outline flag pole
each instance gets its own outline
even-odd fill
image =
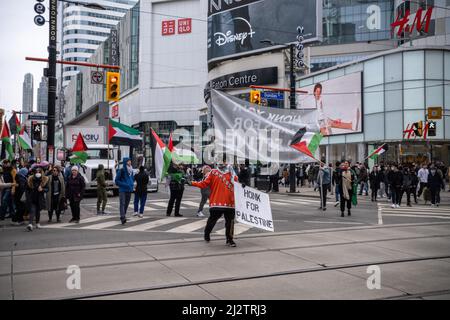
[[[107,142],[107,170],[111,169],[110,168],[109,162],[110,160],[110,152],[109,143],[110,145],[109,136],[109,128],[110,124],[109,117],[107,118],[108,122],[106,130],[106,132],[107,138],[106,136]],[[112,178],[112,173],[111,175],[111,180]]]
[[[364,159],[363,161],[367,160],[369,158],[374,154],[375,154],[376,151],[380,148],[381,148],[387,144],[388,143],[384,143],[384,144],[377,148],[369,155],[365,158]]]

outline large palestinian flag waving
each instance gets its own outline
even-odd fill
[[[10,136],[11,136],[10,130],[7,122],[5,118],[4,124],[1,131],[0,136],[3,145],[8,154],[8,156],[9,160],[15,159],[14,158],[14,153],[12,145]]]
[[[172,154],[169,149],[162,141],[152,128],[152,135],[156,141],[155,154],[154,153],[155,161],[155,173],[158,180],[160,180],[165,177],[171,161],[172,159]]]
[[[118,122],[110,119],[109,122],[109,143],[115,145],[126,145],[134,147],[140,147],[142,144],[142,138],[140,135],[140,131],[128,126]]]
[[[88,154],[86,152],[88,149],[83,138],[83,136],[79,133],[74,145],[72,149],[72,155],[70,158],[70,162],[73,164],[82,164],[86,162],[88,158]]]
[[[306,128],[302,128],[295,134],[290,144],[291,147],[301,152],[314,159],[315,159],[314,155],[323,137],[320,133],[316,132],[306,132]]]

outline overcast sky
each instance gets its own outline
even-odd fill
[[[34,6],[37,0],[0,0],[0,45],[0,107],[9,110],[21,110],[22,106],[22,85],[25,73],[29,73],[33,74],[34,80],[34,103],[33,107],[36,111],[37,91],[46,63],[25,61],[25,56],[48,58],[47,48],[48,44],[48,23],[41,27],[34,24]],[[48,8],[43,16],[48,20]],[[43,4],[48,7],[48,0]],[[12,114],[7,112],[8,117]]]

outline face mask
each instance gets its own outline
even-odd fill
[[[436,173],[436,170],[431,170],[431,173],[434,174]]]
[[[37,173],[36,172],[35,177],[39,179],[39,177],[40,179],[42,175],[41,174],[41,173]]]

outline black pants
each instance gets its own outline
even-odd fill
[[[321,201],[321,208],[326,208],[327,192],[330,187],[330,184],[323,184],[322,186],[321,184],[321,189],[319,190],[321,193],[320,197]]]
[[[349,196],[350,199],[346,200],[344,196],[342,191],[340,194],[340,207],[342,214],[345,210],[345,207],[347,207],[348,211],[350,211],[352,203],[351,202],[352,194],[352,190],[350,189],[348,190]]]
[[[411,193],[413,196],[416,203],[417,201],[417,194],[416,196],[415,187],[413,190],[413,187],[411,187],[403,190],[401,196],[400,195],[399,205],[401,205],[401,202],[404,194],[406,193],[407,199],[407,205],[410,205],[411,203]]]
[[[440,192],[441,188],[440,187],[436,188],[435,187],[431,187],[430,189],[431,197],[431,203],[434,204],[439,204],[440,202]]]
[[[170,199],[168,205],[166,214],[169,216],[171,215],[174,204],[175,202],[175,215],[179,215],[179,214],[181,203],[182,198],[184,190],[183,189],[179,190],[171,189],[170,192]]]
[[[391,186],[391,190],[392,202],[394,204],[400,205],[402,193],[403,193],[403,188],[400,186]]]
[[[51,220],[53,216],[53,212],[55,212],[57,218],[59,221],[61,212],[59,209],[59,195],[53,195],[51,201],[51,208],[50,206],[48,213],[50,221]],[[49,196],[48,194],[47,196]]]
[[[210,208],[210,216],[207,221],[205,229],[205,238],[209,238],[210,234],[219,218],[224,215],[226,231],[225,233],[227,242],[233,240],[234,234],[234,226],[235,208]]]
[[[80,220],[80,201],[76,201],[72,199],[70,201],[70,206],[72,214],[72,219],[78,221]]]
[[[427,183],[423,182],[420,182],[420,185],[419,190],[417,195],[420,199],[420,197],[422,193],[424,188],[427,187]]]
[[[379,190],[378,188],[374,187],[375,188],[371,188],[371,197],[372,201],[376,201],[377,199],[378,190]]]
[[[14,199],[16,210],[15,216],[14,216],[12,221],[15,222],[23,222],[24,220],[25,209],[26,207],[24,202],[20,201],[22,194],[20,193],[16,193]]]

